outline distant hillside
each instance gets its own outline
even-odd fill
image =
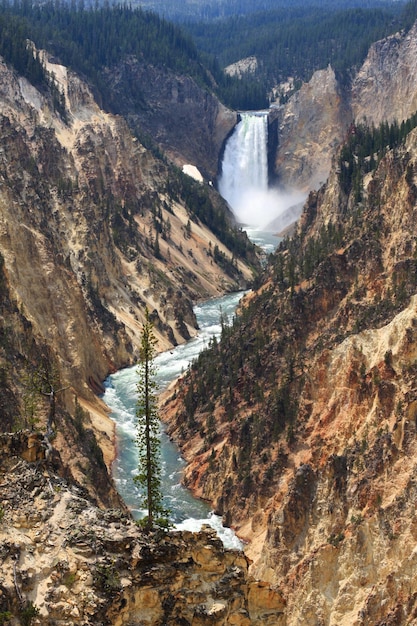
[[[362,63],[371,44],[403,27],[410,27],[412,22],[400,3],[382,6],[365,6],[347,8],[340,5],[324,6],[319,4],[302,6],[296,4],[250,15],[236,15],[212,22],[189,23],[187,27],[199,49],[216,58],[221,68],[245,58],[257,57],[257,71],[246,76],[244,80],[262,84],[266,92],[279,83],[292,76],[296,81],[308,81],[316,70],[326,68],[329,64],[340,74],[348,75]]]
[[[218,95],[226,105],[236,108],[253,108],[266,106],[266,95],[261,86],[254,84],[249,85],[231,77],[226,76],[215,61],[198,51],[190,35],[179,27],[163,19],[154,13],[121,5],[89,8],[52,2],[37,6],[16,2],[13,6],[3,4],[0,8],[0,53],[31,81],[36,83],[45,82],[41,67],[31,59],[26,48],[26,40],[34,41],[37,48],[45,49],[52,53],[64,64],[85,76],[93,86],[103,105],[107,105],[107,80],[103,75],[103,69],[112,67],[132,56],[145,62],[193,78],[199,86]],[[130,94],[134,98],[136,107],[144,107],[144,101],[140,84],[131,85]]]
[[[0,7],[0,52],[31,80],[42,81],[42,71],[28,56],[24,46],[27,39],[34,41],[37,47],[50,50],[66,65],[83,74],[93,85],[103,104],[107,107],[107,77],[103,76],[103,69],[113,67],[130,56],[193,78],[202,87],[213,92],[228,106],[234,109],[260,109],[268,105],[267,95],[275,85],[290,76],[299,81],[309,80],[314,71],[330,65],[340,73],[348,74],[351,68],[359,66],[365,57],[371,43],[399,29],[410,25],[410,11],[403,13],[401,3],[345,3],[274,4],[266,1],[256,5],[256,13],[248,14],[249,6],[246,2],[203,5],[205,12],[198,23],[183,16],[177,19],[186,23],[188,31],[145,9],[152,8],[171,19],[175,16],[164,2],[164,9],[149,3],[137,8],[119,5],[89,8],[51,2],[35,7],[23,2]],[[223,67],[248,56],[257,56],[257,72],[240,78],[225,75]],[[138,109],[145,105],[141,86],[137,82],[129,91]],[[202,9],[202,3],[181,4],[184,11]]]
[[[170,19],[177,21],[217,20],[226,17],[251,14],[263,11],[273,10],[279,8],[290,9],[296,6],[305,9],[310,6],[320,7],[328,9],[336,9],[358,7],[365,7],[388,6],[392,4],[392,0],[367,0],[363,2],[359,0],[338,0],[334,2],[330,0],[298,0],[294,3],[290,0],[259,0],[255,3],[251,0],[139,0],[132,5],[152,10]]]

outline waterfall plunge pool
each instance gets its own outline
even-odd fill
[[[218,181],[218,189],[220,193],[230,206],[237,220],[245,230],[258,228],[270,232],[280,232],[296,220],[299,216],[306,197],[305,193],[292,190],[286,190],[269,187],[268,141],[269,128],[268,123],[268,111],[248,111],[240,113],[240,120],[226,143],[221,166],[221,174]]]

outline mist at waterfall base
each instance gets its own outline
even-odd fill
[[[137,397],[136,386],[138,378],[136,366],[119,371],[108,378],[103,399],[112,411],[111,416],[116,423],[117,457],[113,465],[113,475],[118,491],[136,519],[143,517],[147,512],[138,508],[142,495],[133,478],[137,472],[138,452],[134,439],[136,435],[136,403]],[[161,486],[164,497],[164,505],[170,509],[172,520],[178,530],[186,530],[199,531],[203,524],[207,524],[214,528],[226,547],[240,549],[242,544],[231,529],[223,527],[221,517],[213,514],[205,502],[195,499],[181,483],[182,472],[185,464],[176,446],[169,438],[161,425],[162,482]],[[207,345],[213,336],[219,337],[221,330],[220,317],[223,316],[231,321],[238,303],[243,294],[239,292],[211,300],[195,307],[195,311],[200,330],[196,338],[171,350],[158,355],[155,360],[158,387],[161,391],[180,375]]]
[[[297,191],[290,192],[268,187],[268,111],[241,113],[241,119],[227,143],[225,149],[222,162],[222,172],[218,182],[218,188],[221,195],[229,204],[238,222],[244,227],[248,226],[263,231],[272,231],[279,232],[295,221],[301,213],[301,206],[305,199],[305,194]]]

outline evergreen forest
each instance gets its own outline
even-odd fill
[[[102,70],[115,65],[127,56],[133,55],[151,64],[193,77],[199,85],[209,90],[213,89],[226,104],[233,108],[261,108],[267,105],[266,92],[258,82],[243,82],[225,75],[219,65],[211,55],[201,55],[190,36],[181,28],[151,12],[132,8],[126,4],[92,8],[85,7],[83,3],[70,5],[57,2],[50,2],[40,5],[16,1],[13,6],[4,1],[0,8],[0,54],[21,73],[38,86],[48,87],[49,79],[37,59],[33,60],[26,40],[33,41],[38,49],[46,49],[54,54],[64,64],[86,77],[95,88],[96,95],[105,107],[106,101],[107,82],[103,79]],[[142,105],[139,86],[136,95],[138,106]]]
[[[283,9],[287,10],[293,7],[298,7],[304,10],[311,5],[318,7],[330,9],[340,9],[360,7],[365,8],[378,6],[383,7],[391,4],[390,0],[258,0],[254,2],[250,0],[137,0],[132,6],[138,5],[143,8],[154,11],[170,20],[181,22],[187,21],[191,22],[219,20],[233,16],[240,16],[278,9]]]
[[[409,28],[417,16],[417,4],[415,0],[407,4],[363,3],[361,7],[345,8],[342,2],[330,4],[325,0],[304,6],[294,3],[289,6],[282,2],[280,7],[245,15],[245,2],[241,1],[241,13],[234,16],[179,26],[150,11],[123,4],[88,7],[83,2],[67,4],[53,1],[38,5],[22,0],[17,0],[12,5],[3,0],[0,10],[0,54],[20,72],[35,84],[52,93],[56,108],[62,108],[62,99],[37,57],[33,56],[27,41],[33,41],[37,48],[47,48],[64,64],[85,76],[93,86],[102,105],[106,106],[106,82],[103,78],[103,69],[115,65],[128,55],[134,55],[153,65],[162,66],[175,72],[192,76],[203,88],[214,91],[227,106],[236,109],[259,109],[268,106],[268,95],[273,85],[292,76],[296,86],[309,79],[314,71],[325,67],[330,63],[344,80],[348,80],[352,70],[363,61],[371,43],[402,28]],[[258,71],[241,78],[227,76],[222,69],[228,64],[251,55],[258,58]],[[272,5],[266,1],[256,5],[258,9]],[[137,104],[141,104],[140,86],[137,86]],[[231,7],[233,3],[217,3]],[[215,3],[204,4],[212,8]]]
[[[252,80],[263,85],[265,92],[269,92],[273,86],[291,77],[298,81],[308,81],[315,70],[326,68],[330,64],[344,81],[348,80],[352,69],[358,68],[364,60],[371,44],[401,29],[410,27],[415,17],[415,9],[407,5],[407,11],[399,4],[380,7],[337,8],[337,3],[333,8],[317,6],[292,6],[246,16],[235,16],[215,22],[189,23],[187,27],[201,51],[213,57],[223,68],[239,60],[252,56],[257,57],[258,65],[256,72],[251,76]]]

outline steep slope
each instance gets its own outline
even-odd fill
[[[96,396],[107,373],[135,361],[145,306],[150,310],[161,350],[182,341],[197,331],[192,302],[245,286],[253,273],[244,259],[257,265],[253,247],[243,234],[235,230],[224,203],[211,187],[196,183],[153,155],[133,137],[124,119],[101,111],[87,86],[72,71],[44,60],[65,98],[65,121],[56,113],[47,97],[1,62],[0,66],[0,247],[5,297],[2,324],[4,338],[2,362],[8,397],[1,420],[3,429],[32,425],[33,413],[23,406],[30,385],[22,379],[42,374],[45,383],[38,427],[45,427],[50,389],[63,391],[51,398],[74,415],[76,397],[89,405],[94,427],[105,449],[105,462],[112,461],[111,428],[95,411]],[[89,482],[88,459],[79,464],[76,433],[65,442],[63,425],[56,443],[78,479]],[[207,226],[211,223],[234,250],[229,250]]]
[[[349,85],[341,84],[332,67],[316,72],[310,81],[293,94],[285,105],[274,105],[271,116],[271,142],[277,146],[274,161],[274,174],[278,182],[285,186],[306,190],[317,187],[327,178],[335,151],[344,139],[351,124],[366,120],[369,125],[396,121],[400,124],[416,112],[417,106],[416,61],[417,24],[408,31],[402,31],[372,45],[362,66],[355,74]]]
[[[109,90],[106,94],[106,100],[109,107],[126,118],[132,130],[140,135],[148,135],[176,165],[193,164],[202,172],[207,180],[214,179],[218,169],[218,159],[221,152],[223,143],[237,122],[237,114],[224,106],[212,93],[198,85],[192,78],[171,71],[167,68],[160,68],[132,57],[122,61],[116,66],[106,70],[105,75]],[[127,97],[136,85],[140,85],[140,98]]]
[[[77,624],[96,626],[100,624],[119,626],[136,623],[151,626],[170,624],[261,626],[273,624],[282,610],[282,597],[267,585],[259,583],[248,575],[248,560],[241,552],[226,550],[212,529],[203,529],[200,533],[174,532],[160,536],[156,533],[146,534],[122,511],[114,509],[100,510],[89,500],[84,491],[63,477],[63,466],[58,454],[46,459],[41,436],[19,433],[12,435],[0,435],[0,480],[2,491],[0,535],[1,540],[0,613],[2,622],[13,625],[39,623],[45,626]]]
[[[171,435],[180,441],[189,464],[184,480],[196,493],[212,501],[217,510],[249,541],[246,552],[253,560],[252,573],[277,585],[287,605],[277,624],[414,624],[416,613],[414,508],[416,503],[415,476],[417,464],[415,455],[416,263],[415,259],[417,132],[412,130],[405,145],[386,153],[375,170],[364,177],[361,201],[340,186],[340,169],[335,167],[325,187],[310,195],[295,236],[279,248],[258,290],[244,300],[239,318],[232,328],[224,328],[222,341],[200,357],[189,375],[181,381],[163,409]]]
[[[398,33],[378,42],[371,46],[366,60],[353,81],[352,90],[352,110],[354,118],[358,121],[365,118],[376,125],[384,121],[391,122],[395,120],[401,122],[409,117],[417,110],[417,90],[416,67],[417,37],[417,25],[415,23],[409,32]]]
[[[272,111],[271,118],[276,123],[271,126],[275,136],[272,140],[278,144],[275,159],[275,175],[280,183],[291,188],[307,190],[317,187],[327,179],[335,149],[342,141],[351,117],[349,105],[332,68],[329,67],[325,70],[316,71],[309,82],[302,85],[299,91],[295,92],[286,105]]]

